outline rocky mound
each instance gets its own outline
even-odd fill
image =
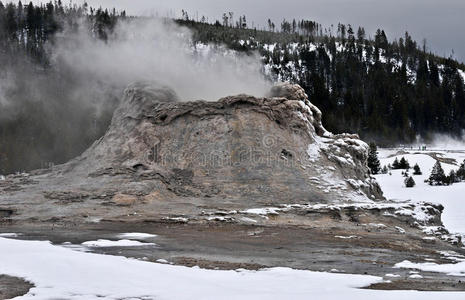
[[[20,199],[24,203],[33,203],[26,214],[39,210],[46,213],[53,203],[68,204],[50,214],[77,215],[104,217],[125,214],[121,209],[108,210],[108,205],[125,206],[142,209],[146,214],[157,216],[180,214],[195,214],[209,208],[230,209],[244,209],[269,205],[366,202],[384,198],[377,184],[370,176],[366,163],[368,146],[355,135],[332,135],[321,124],[321,113],[309,100],[302,88],[298,85],[284,84],[273,87],[266,99],[243,95],[226,97],[214,102],[199,101],[181,102],[172,89],[139,82],[128,87],[106,134],[79,157],[64,165],[57,166],[50,170],[33,172],[33,176],[20,176],[25,183],[21,184],[11,176],[2,185],[1,199],[11,199]],[[15,212],[27,210],[22,207],[14,207]]]

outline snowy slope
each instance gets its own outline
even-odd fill
[[[276,43],[262,43],[252,38],[245,40],[239,40],[237,44],[245,45],[252,50],[260,50],[263,55],[264,52],[267,56],[262,56],[262,60],[264,64],[264,73],[270,78],[278,82],[283,81],[298,82],[302,73],[306,72],[306,68],[302,65],[302,61],[299,59],[295,61],[291,60],[284,65],[280,64],[276,64],[273,60],[273,56],[279,56],[281,62],[287,56],[291,55],[295,57],[300,57],[300,53],[303,51],[313,52],[317,58],[320,52],[326,54],[330,61],[334,59],[328,45],[314,42],[299,43],[295,42],[286,44]],[[401,69],[404,63],[403,61],[397,58],[387,58],[385,49],[380,49],[379,61],[384,64],[391,64],[393,73],[397,69]],[[410,65],[406,64],[407,75],[410,83],[414,84],[417,78],[416,69]],[[199,42],[194,45],[195,50],[205,53],[209,52],[212,46]],[[362,61],[367,63],[368,67],[376,63],[373,58],[367,59],[366,50],[365,48],[362,55]],[[348,46],[336,41],[335,45],[336,52],[340,53],[348,50],[347,47]],[[222,48],[226,56],[237,55],[236,51],[227,49],[222,46],[214,46]],[[442,81],[445,65],[438,65],[440,81]],[[459,74],[465,82],[465,70],[458,69]],[[371,46],[373,54],[375,51],[375,47]],[[355,47],[358,47],[358,43],[355,43]],[[363,45],[364,48],[367,46]]]
[[[442,167],[447,175],[451,169],[457,170],[459,166],[465,159],[465,151],[430,150],[424,152],[416,150],[401,150],[410,154],[395,155],[399,149],[380,149],[379,153],[382,166],[390,164],[397,158],[405,157],[412,167],[416,162],[419,166],[424,174],[413,177],[417,185],[412,188],[406,188],[403,182],[405,178],[401,175],[402,170],[391,170],[392,175],[386,174],[376,175],[376,178],[382,189],[386,198],[400,200],[411,200],[415,202],[425,201],[442,204],[445,208],[442,218],[444,225],[449,231],[465,235],[465,182],[457,183],[450,186],[431,186],[424,182],[430,175],[432,168],[436,161],[431,155],[436,155],[441,158],[450,158],[455,159],[456,164],[452,164],[442,163]],[[411,169],[410,174],[414,173]]]

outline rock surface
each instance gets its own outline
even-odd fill
[[[8,176],[1,186],[0,204],[14,211],[13,218],[24,214],[34,218],[46,218],[76,216],[103,218],[127,215],[127,207],[136,208],[151,216],[197,214],[208,208],[238,210],[272,205],[289,204],[366,202],[383,199],[380,189],[369,173],[366,163],[368,146],[355,135],[332,135],[321,124],[321,112],[312,103],[299,85],[282,84],[272,88],[267,98],[260,98],[244,95],[226,97],[214,102],[199,101],[181,102],[172,89],[139,82],[128,87],[106,134],[79,157],[65,164],[51,169],[32,172],[30,176]],[[49,210],[58,204],[60,209]],[[26,205],[15,205],[17,201]]]
[[[63,165],[26,174],[12,174],[0,181],[0,232],[19,234],[17,238],[49,240],[56,244],[71,243],[77,246],[86,241],[118,238],[121,233],[140,232],[156,234],[156,247],[150,249],[126,247],[103,248],[101,253],[127,256],[155,262],[161,258],[177,264],[225,269],[275,267],[287,267],[320,271],[335,271],[383,276],[389,273],[400,274],[398,280],[385,276],[386,282],[370,288],[388,289],[465,290],[465,285],[455,277],[440,273],[422,272],[423,280],[411,279],[409,271],[396,268],[394,264],[405,260],[416,261],[421,259],[448,262],[442,253],[465,255],[460,238],[447,232],[441,221],[442,206],[426,203],[393,202],[385,200],[377,184],[370,176],[366,164],[368,146],[355,135],[332,135],[321,124],[321,114],[298,85],[285,84],[274,87],[266,98],[257,98],[245,95],[226,97],[215,102],[195,101],[182,103],[171,89],[147,84],[134,84],[128,88],[106,134],[79,157]],[[23,289],[25,282],[16,282],[16,286]],[[0,299],[2,288],[0,277]]]

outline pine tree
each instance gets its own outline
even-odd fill
[[[396,157],[392,165],[392,169],[400,169],[400,164],[398,159],[396,158],[398,157]]]
[[[387,174],[388,172],[388,167],[385,165],[382,170],[381,173],[383,174]]]
[[[458,181],[458,179],[455,171],[453,170],[452,169],[447,177],[447,181],[446,179],[448,185],[450,185],[454,183],[457,183]]]
[[[410,166],[407,160],[403,157],[402,157],[399,163],[399,168],[402,169],[406,169],[406,170],[410,169]]]
[[[460,166],[457,172],[456,171],[457,179],[460,180],[465,180],[465,160]]]
[[[421,169],[420,168],[418,164],[415,164],[413,168],[414,170],[414,171],[413,175],[422,175]]]
[[[414,177],[409,176],[411,177],[406,178],[404,182],[406,187],[409,188],[411,188],[415,186],[416,184],[413,178]]]
[[[446,181],[447,179],[443,169],[440,162],[438,160],[433,167],[433,169],[429,178],[427,181],[430,185],[443,185]]]
[[[378,174],[381,170],[381,165],[378,158],[377,151],[377,147],[375,143],[373,142],[372,141],[369,145],[369,151],[368,158],[367,162],[372,174]]]

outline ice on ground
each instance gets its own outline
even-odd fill
[[[375,296],[378,300],[389,299],[405,299],[420,298],[424,300],[449,299],[462,299],[464,294],[459,292],[437,292],[433,293],[412,291],[380,291],[357,288],[383,281],[380,277],[305,271],[286,268],[275,268],[256,271],[235,271],[209,270],[164,264],[159,264],[117,256],[80,252],[53,245],[45,241],[28,241],[0,238],[0,273],[23,278],[35,284],[28,294],[17,299],[86,299],[90,300],[103,299],[220,299],[317,299],[321,300],[344,299],[371,300]]]
[[[134,239],[146,239],[156,237],[158,236],[154,234],[142,233],[122,233],[117,235],[118,238],[127,239],[131,240]]]
[[[146,246],[152,246],[157,244],[151,243],[144,243],[139,241],[124,239],[115,241],[103,239],[98,239],[100,240],[92,241],[87,241],[82,243],[82,245],[89,247],[125,247]]]

